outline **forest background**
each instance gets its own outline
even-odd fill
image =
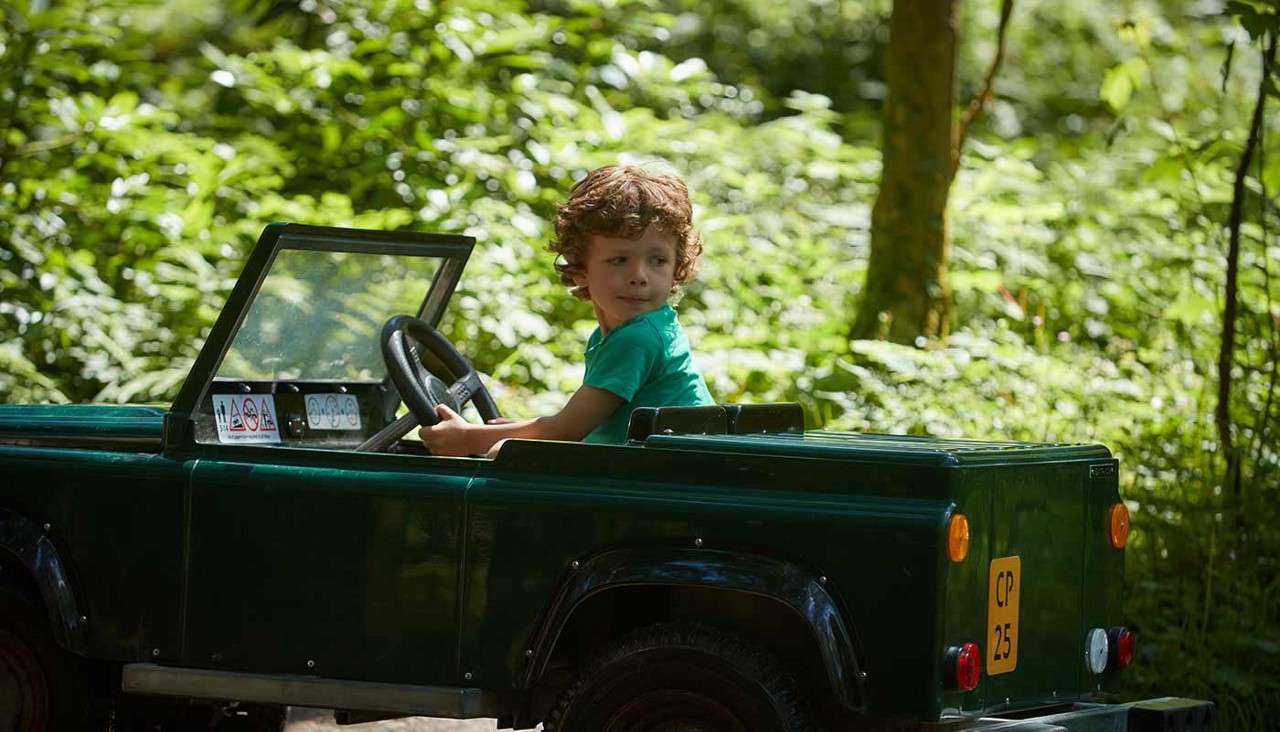
[[[1278,94],[1265,78],[1259,24],[1275,23],[1276,2],[1140,0],[1103,4],[1016,0],[992,99],[969,133],[951,194],[950,329],[905,345],[848,337],[867,271],[871,213],[878,185],[890,0],[487,0],[263,1],[13,0],[0,4],[0,402],[167,402],[175,393],[258,233],[271,221],[467,233],[479,241],[444,328],[486,375],[506,413],[520,417],[554,410],[581,381],[581,352],[593,315],[558,284],[545,248],[555,205],[587,169],[615,162],[658,163],[688,180],[707,247],[700,273],[678,305],[713,393],[721,402],[801,401],[812,427],[979,438],[1103,442],[1117,454],[1135,529],[1127,553],[1127,620],[1138,633],[1138,658],[1121,691],[1128,698],[1171,693],[1217,700],[1225,728],[1261,729],[1280,716],[1280,481],[1275,393],[1280,316],[1271,269],[1280,256],[1280,138],[1264,113],[1248,165],[1240,168],[1259,92]],[[960,5],[957,106],[977,93],[996,50],[1001,3],[967,0]],[[1229,477],[1215,417],[1234,210],[1239,258],[1224,416],[1241,460]]]

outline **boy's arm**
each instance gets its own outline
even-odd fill
[[[447,406],[439,405],[436,411],[441,420],[438,424],[421,428],[418,433],[425,446],[435,455],[456,456],[485,454],[497,441],[508,438],[525,438],[576,441],[582,439],[625,403],[623,399],[610,391],[583,384],[557,414],[518,422],[478,425],[469,423]]]

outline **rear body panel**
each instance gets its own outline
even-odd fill
[[[969,559],[953,567],[948,581],[944,636],[948,645],[976,641],[983,651],[983,680],[973,693],[945,693],[944,709],[963,712],[1043,705],[1081,697],[1099,689],[1100,678],[1088,672],[1084,660],[1084,638],[1089,628],[1120,624],[1119,595],[1123,581],[1123,553],[1106,545],[1106,510],[1119,499],[1114,480],[1091,479],[1093,465],[1114,466],[1114,460],[1101,451],[1091,456],[1037,464],[989,465],[968,467],[956,502],[973,527]],[[990,641],[992,561],[1017,556],[1020,566],[1016,666],[998,673]]]
[[[732,552],[778,556],[829,578],[860,638],[871,714],[937,719],[945,709],[966,713],[1079,696],[1097,688],[1097,679],[1086,675],[1081,654],[1085,624],[1119,623],[1118,603],[1092,601],[1093,615],[1083,615],[1086,524],[1097,528],[1090,537],[1104,543],[1102,515],[1117,498],[1113,482],[1100,488],[1086,484],[1092,465],[1115,463],[1100,446],[1046,446],[823,433],[800,436],[653,436],[644,451],[539,445],[536,452],[514,442],[500,460],[478,474],[468,500],[472,527],[498,538],[482,543],[483,564],[468,565],[468,584],[494,592],[507,586],[484,578],[523,578],[523,587],[510,589],[482,615],[476,606],[464,618],[463,655],[487,659],[478,666],[487,676],[520,667],[519,647],[494,649],[483,644],[499,628],[537,623],[517,602],[522,590],[537,595],[566,573],[568,563],[606,542],[701,545]],[[973,640],[986,649],[988,571],[992,558],[1020,555],[1033,572],[1024,582],[1020,663],[1013,672],[985,678],[969,695],[945,691],[942,664],[945,647]],[[965,512],[974,528],[973,546],[966,561],[955,565],[945,559],[945,523],[955,511]],[[1093,541],[1099,584],[1118,597],[1122,552],[1102,553]],[[548,485],[543,474],[554,466],[561,477]]]

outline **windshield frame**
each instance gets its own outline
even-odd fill
[[[416,315],[433,327],[438,324],[461,276],[476,240],[467,236],[398,231],[393,232],[317,226],[288,223],[267,225],[249,255],[242,270],[164,421],[164,450],[194,444],[193,415],[206,396],[227,353],[281,250],[304,250],[436,257],[442,259]]]

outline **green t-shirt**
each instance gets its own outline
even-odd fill
[[[679,325],[675,311],[668,304],[625,322],[602,338],[598,327],[589,338],[586,351],[584,384],[609,391],[623,399],[624,403],[584,439],[589,443],[624,444],[632,410],[638,407],[687,406],[715,404],[702,376],[694,369],[687,337]]]

